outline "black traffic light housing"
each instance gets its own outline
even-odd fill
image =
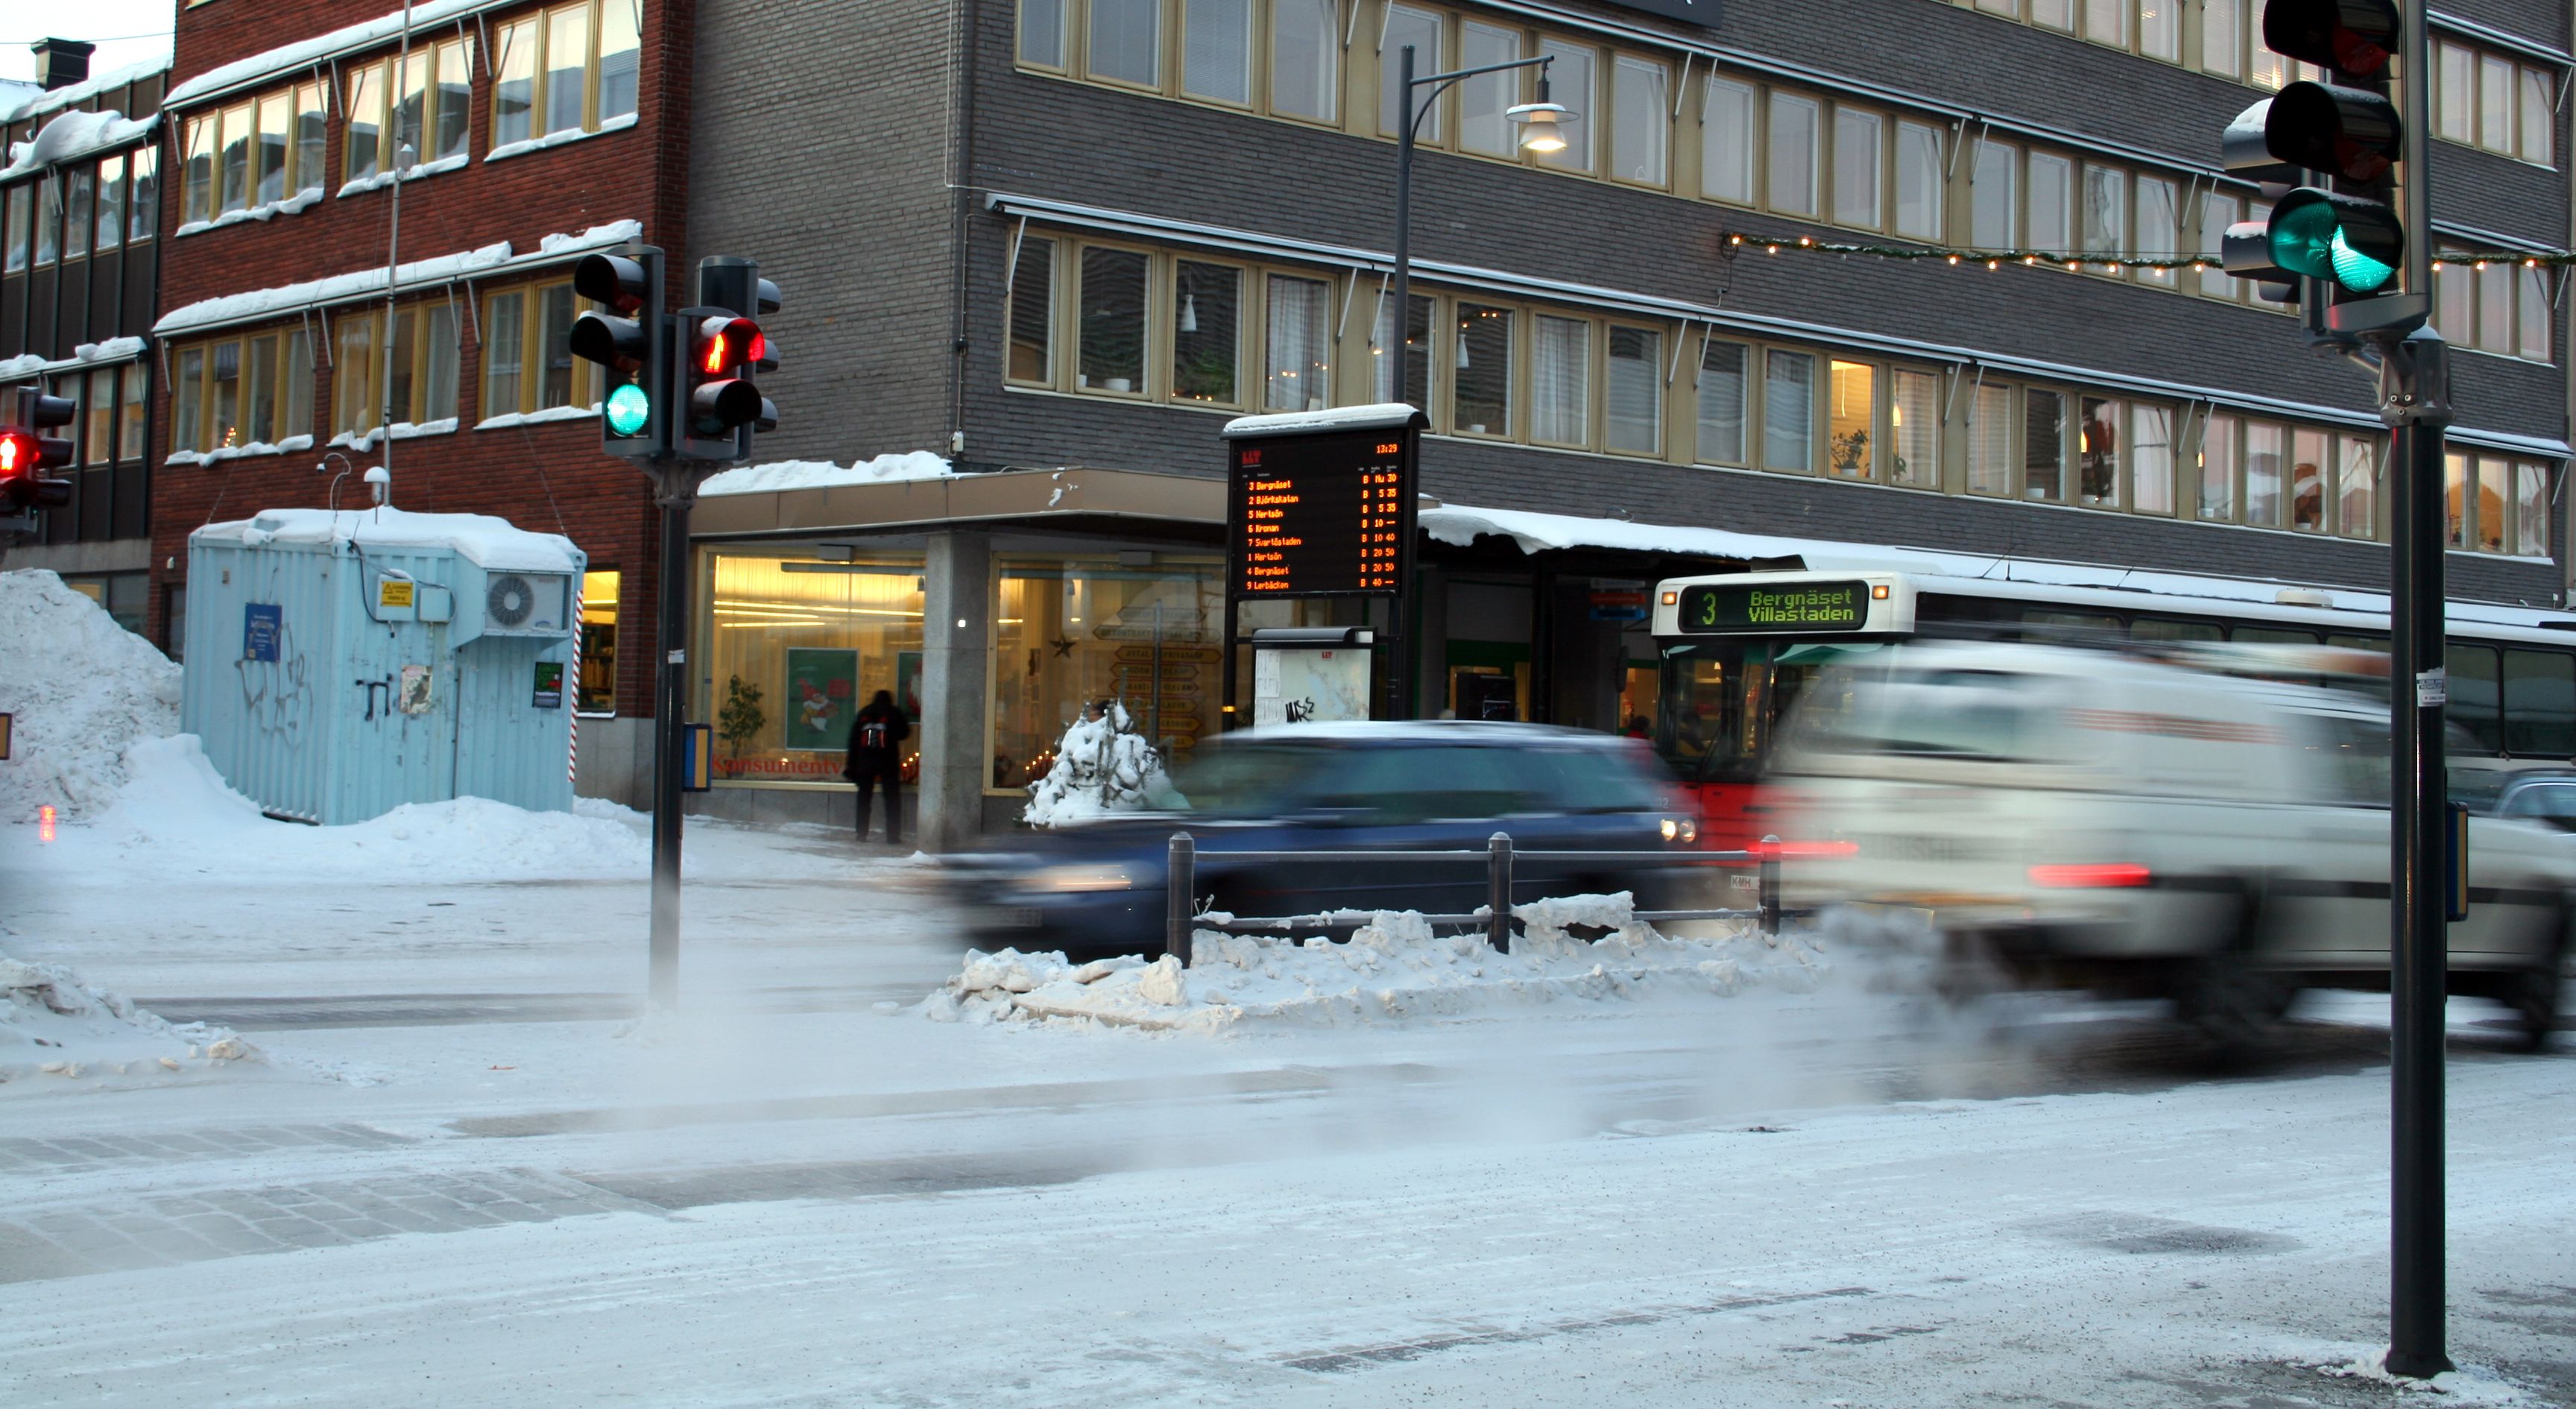
[[[622,250],[585,256],[575,267],[574,292],[605,309],[581,314],[570,332],[570,352],[602,368],[601,442],[604,452],[642,460],[669,455],[673,443],[672,384],[666,347],[670,340],[664,308],[664,253],[657,246],[635,245]]]
[[[684,458],[733,461],[750,457],[754,433],[775,429],[777,409],[759,390],[753,374],[778,367],[777,350],[756,318],[779,309],[782,299],[777,285],[759,276],[756,260],[712,255],[699,264],[699,306],[678,311],[672,359],[679,422],[674,433],[674,453]]]
[[[45,395],[34,386],[16,388],[9,406],[9,420],[0,427],[0,514],[21,515],[36,507],[62,507],[70,504],[74,486],[70,480],[48,477],[45,471],[70,466],[75,450],[71,440],[45,435],[45,431],[69,425],[77,414],[77,404],[69,399]]]

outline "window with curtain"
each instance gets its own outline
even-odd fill
[[[2019,248],[2019,149],[1987,138],[1979,146],[1972,171],[1971,242],[1978,248],[2004,250]]]
[[[486,418],[523,411],[523,333],[527,294],[521,289],[490,295],[486,300],[481,353],[483,384],[480,413]]]
[[[1900,368],[1891,372],[1889,405],[1890,457],[1888,468],[1889,483],[1914,487],[1936,489],[1941,487],[1940,458],[1941,435],[1940,376],[1934,373]]]
[[[1667,145],[1672,121],[1668,71],[1663,64],[1622,54],[1615,59],[1614,74],[1611,174],[1621,180],[1660,187],[1668,181]]]
[[[1754,201],[1755,144],[1757,129],[1757,91],[1752,85],[1714,76],[1708,78],[1705,96],[1705,118],[1702,129],[1702,194],[1712,199],[1750,206]]]
[[[1027,235],[1021,239],[1010,283],[1010,350],[1007,376],[1013,380],[1052,384],[1054,378],[1052,356],[1053,287],[1055,241]]]
[[[2475,280],[2478,310],[2475,344],[2480,350],[2511,355],[2515,346],[2512,325],[2515,298],[2513,288],[2515,266],[2500,262],[2488,262],[2481,268],[2472,268]]]
[[[2129,452],[2131,507],[2144,514],[2171,515],[2175,512],[2175,489],[2173,441],[2173,411],[2169,407],[2133,404],[2130,411]]]
[[[249,440],[254,443],[274,443],[279,439],[277,381],[279,336],[273,333],[249,339],[249,364],[247,376],[247,429]]]
[[[1161,11],[1159,0],[1089,0],[1087,45],[1088,71],[1094,77],[1147,86],[1157,85],[1160,68],[1159,27]]]
[[[2547,275],[2542,269],[2519,268],[2514,271],[2519,304],[2516,353],[2521,357],[2545,362],[2553,360],[2552,317]]]
[[[1265,405],[1272,410],[1322,410],[1329,404],[1331,313],[1329,282],[1273,275],[1268,278],[1266,388]]]
[[[2520,71],[2520,112],[2518,154],[2523,160],[2543,165],[2554,165],[2553,143],[2555,126],[2555,84],[2549,71],[2536,68],[2525,68]]]
[[[1514,313],[1509,309],[1463,302],[1457,305],[1458,324],[1453,389],[1451,430],[1458,434],[1508,436],[1512,434],[1511,396],[1513,380]]]
[[[2145,56],[2171,62],[2180,62],[2182,37],[2181,12],[2185,0],[2138,0],[2138,50]]]
[[[1769,121],[1767,205],[1780,213],[1811,216],[1817,214],[1817,183],[1820,110],[1815,101],[1776,91],[1771,94]]]
[[[2367,539],[2376,537],[2375,505],[2379,462],[2379,440],[2371,436],[2343,436],[2338,438],[2339,467],[2338,482],[2337,529],[2346,536]]]
[[[2244,521],[2252,526],[2278,528],[2285,523],[2287,467],[2287,440],[2285,428],[2275,423],[2251,422],[2244,427]]]
[[[1142,394],[1148,257],[1140,252],[1088,246],[1080,251],[1079,325],[1077,332],[1076,388],[1127,394]]]
[[[2514,153],[2512,124],[2516,100],[2515,66],[2510,60],[2494,55],[2482,55],[2479,64],[2479,111],[2478,144],[2488,150],[2508,154]]]
[[[2457,142],[2471,143],[2475,136],[2476,98],[2476,66],[2474,53],[2463,45],[2437,40],[2434,44],[2434,105],[2436,112],[2435,135]]]
[[[2022,496],[2032,501],[2059,502],[2064,496],[2064,472],[2067,398],[2058,393],[2029,387],[2022,392]]]
[[[1443,62],[1444,17],[1440,13],[1396,4],[1387,9],[1384,40],[1380,50],[1380,133],[1395,137],[1401,133],[1402,113],[1401,52],[1408,44],[1415,49],[1415,70],[1418,77],[1446,71]],[[1437,143],[1443,134],[1439,100],[1431,100],[1429,112],[1417,113],[1419,141]],[[1416,89],[1416,102],[1422,102],[1430,89]]]
[[[1589,322],[1541,315],[1533,318],[1532,408],[1531,436],[1535,441],[1580,446],[1588,441]]]
[[[378,423],[372,383],[380,373],[375,349],[375,322],[372,315],[345,314],[334,320],[336,347],[333,359],[333,404],[332,427],[335,434],[363,432]]]
[[[2522,555],[2541,557],[2549,556],[2551,544],[2547,465],[2536,462],[2524,461],[2515,463],[2517,508],[2515,516],[2516,530],[2516,551]]]
[[[1943,232],[1943,188],[1942,135],[1938,128],[1901,119],[1896,125],[1894,160],[1895,205],[1893,227],[1897,234],[1923,240],[1938,240]]]
[[[2206,522],[2232,522],[2236,515],[2236,472],[2237,466],[2236,421],[2232,416],[2211,415],[2204,418],[2199,447],[2195,517]]]
[[[1431,298],[1425,294],[1408,295],[1402,352],[1398,353],[1395,334],[1395,306],[1382,285],[1377,297],[1377,327],[1369,341],[1369,356],[1377,369],[1373,376],[1379,401],[1400,401],[1419,410],[1431,406]],[[1404,386],[1395,385],[1397,366],[1404,368]]]
[[[146,413],[149,402],[149,369],[143,362],[129,363],[120,370],[121,393],[120,400],[119,457],[131,461],[144,459],[148,452],[145,434]],[[309,431],[309,372],[306,388],[308,414],[304,423],[289,422],[298,434]],[[173,445],[183,444],[174,438]]]
[[[2499,458],[2480,456],[2475,460],[2475,543],[2480,552],[2501,553],[2509,540],[2507,519],[2509,506],[2510,478],[2509,462]]]
[[[114,369],[103,369],[90,372],[82,403],[86,413],[81,439],[82,461],[89,465],[107,465],[116,458],[114,435],[116,424],[116,373]]]
[[[2446,545],[2454,549],[2466,547],[2468,542],[2468,519],[2470,511],[2470,461],[2468,456],[2455,452],[2445,454],[2445,491]]]
[[[1177,263],[1171,393],[1174,399],[1228,405],[1240,404],[1241,306],[1243,272],[1234,266],[1184,261]],[[1273,287],[1273,302],[1278,302],[1278,291]]]
[[[1815,412],[1815,358],[1809,354],[1772,350],[1766,351],[1763,411],[1764,468],[1774,470],[1805,472],[1813,469]]]
[[[2328,454],[2330,437],[2322,431],[2298,429],[2291,436],[2292,460],[2289,470],[2289,489],[2292,529],[2319,533],[2325,529]]]
[[[2094,41],[2121,47],[2127,47],[2129,9],[2134,0],[2082,0],[2085,18],[2085,36]]]
[[[570,354],[569,337],[575,314],[575,298],[569,282],[538,289],[531,311],[537,315],[537,325],[528,335],[525,345],[539,360],[537,369],[544,379],[538,391],[539,409],[585,405],[590,399],[585,393],[586,369],[594,364],[576,361]]]
[[[1837,478],[1872,479],[1878,454],[1875,430],[1876,370],[1871,364],[1834,360],[1829,367],[1827,431],[1828,439],[1827,472]]]
[[[1328,122],[1338,117],[1339,0],[1270,0],[1272,16],[1272,62],[1270,110]]]
[[[2080,397],[2082,422],[2078,429],[2077,454],[2077,480],[2078,502],[2089,507],[2117,508],[2120,504],[2120,443],[2123,432],[2120,402],[2106,398]]]
[[[1559,152],[1539,154],[1540,163],[1562,170],[1590,172],[1594,168],[1592,118],[1597,115],[1594,50],[1549,39],[1541,43],[1540,52],[1553,58],[1548,70],[1552,101],[1570,110],[1573,116],[1559,120],[1558,126],[1566,146]]]
[[[1979,385],[1973,394],[1968,432],[1968,486],[1970,493],[2003,496],[2012,495],[2015,468],[2011,460],[2013,408],[2011,388],[2001,385]]]
[[[1838,106],[1834,117],[1833,182],[1833,218],[1840,223],[1876,230],[1881,225],[1882,153],[1883,121],[1877,114]]]
[[[2027,157],[2027,223],[2026,248],[2051,252],[2073,249],[2072,162],[2062,157],[2033,152]]]
[[[1746,376],[1750,349],[1744,344],[1709,338],[1703,345],[1698,376],[1697,397],[1697,459],[1704,463],[1739,465],[1745,463]]]
[[[1663,449],[1661,421],[1663,373],[1659,331],[1613,326],[1608,329],[1606,342],[1604,447],[1610,450],[1658,456]]]
[[[2116,168],[2088,164],[2083,170],[2082,249],[2087,260],[2118,260],[2126,255],[2127,173]]]
[[[441,300],[424,308],[417,380],[419,399],[410,407],[416,424],[454,419],[458,412],[458,377],[460,346],[454,308]]]
[[[202,380],[207,360],[202,346],[181,349],[175,359],[170,445],[174,451],[195,451],[204,448],[204,428]]]
[[[1457,90],[1462,120],[1461,144],[1466,150],[1487,155],[1509,157],[1517,151],[1516,125],[1504,113],[1521,100],[1523,77],[1517,70],[1482,74],[1462,81]],[[1461,26],[1460,68],[1477,68],[1516,61],[1523,56],[1519,31],[1464,19]]]
[[[2170,180],[2141,176],[2136,180],[2137,226],[2134,252],[2141,259],[2165,259],[2182,257],[2177,206],[2177,186]],[[2137,276],[2144,282],[2170,287],[2177,285],[2177,269],[2140,269]],[[2170,5],[2175,0],[2162,0]]]
[[[212,435],[211,448],[237,447],[246,443],[241,415],[243,346],[238,340],[228,340],[213,345],[209,363],[209,404]]]
[[[2206,0],[2201,12],[2201,67],[2204,72],[2225,77],[2236,77],[2242,72],[2243,0]]]

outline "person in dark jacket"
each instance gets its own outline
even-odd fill
[[[911,732],[910,720],[903,709],[895,703],[890,691],[880,689],[856,716],[849,738],[844,774],[859,787],[856,821],[857,836],[863,841],[868,833],[873,792],[882,786],[886,811],[886,842],[899,845],[902,820],[900,778],[902,747]]]

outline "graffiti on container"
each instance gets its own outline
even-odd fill
[[[262,652],[234,661],[242,692],[244,714],[253,729],[263,734],[281,736],[290,743],[299,736],[311,705],[309,694],[309,658],[296,649],[291,628],[279,622],[262,643]]]
[[[381,712],[389,716],[392,711],[392,691],[394,687],[393,677],[389,675],[382,678],[372,680],[363,678],[355,679],[350,683],[364,692],[365,708],[362,720],[372,722]]]

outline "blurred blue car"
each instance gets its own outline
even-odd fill
[[[1342,909],[1467,913],[1486,903],[1486,869],[1482,862],[1413,860],[1407,852],[1485,849],[1493,832],[1509,832],[1518,851],[1685,851],[1693,837],[1647,749],[1637,740],[1537,725],[1439,722],[1307,724],[1237,733],[1203,744],[1176,786],[1190,803],[1185,811],[1131,814],[1030,836],[1024,851],[951,858],[948,876],[969,911],[974,944],[1090,954],[1155,952],[1163,942],[1168,841],[1176,829],[1191,832],[1197,850],[1197,902],[1244,917],[1302,915]],[[1663,905],[1683,873],[1619,861],[1528,859],[1515,862],[1514,902],[1579,893],[1635,891],[1642,909]],[[1232,862],[1229,852],[1360,851],[1383,854],[1383,861]]]

